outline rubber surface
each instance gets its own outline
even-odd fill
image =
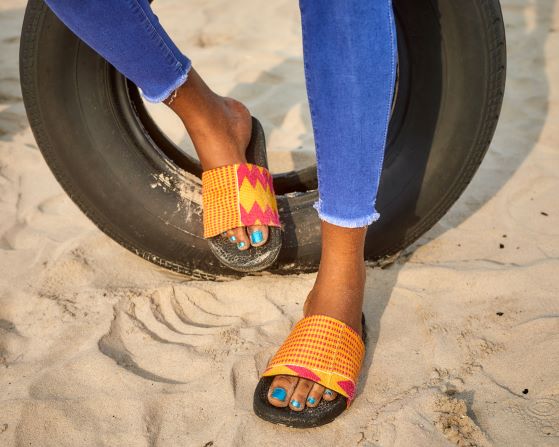
[[[272,406],[268,401],[267,394],[274,377],[261,377],[254,392],[253,405],[253,409],[256,415],[269,422],[295,428],[309,428],[321,426],[331,422],[339,416],[343,411],[347,409],[347,397],[338,394],[334,400],[330,401],[321,400],[316,407],[306,407],[301,411],[295,411],[287,406],[281,408]],[[362,313],[362,338],[366,347],[367,343],[367,336],[365,316]]]
[[[41,0],[30,0],[25,14],[20,49],[20,66],[23,97],[29,120],[38,145],[55,176],[72,199],[100,229],[129,250],[160,266],[201,279],[240,275],[218,263],[202,236],[200,165],[171,144],[153,122],[143,107],[137,90],[100,57],[73,35],[48,9]],[[496,127],[504,93],[506,64],[505,36],[500,6],[498,0],[393,0],[398,32],[399,59],[398,79],[377,203],[382,218],[369,227],[365,253],[367,260],[382,263],[412,243],[436,223],[464,191],[484,157]],[[270,271],[277,273],[311,272],[317,269],[320,257],[320,224],[312,203],[317,199],[315,172],[311,168],[276,176],[274,180],[281,220],[284,225],[281,251]]]

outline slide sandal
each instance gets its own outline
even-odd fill
[[[273,179],[268,167],[264,131],[259,121],[252,116],[252,134],[246,153],[247,163],[229,165],[202,172],[202,191],[204,236],[207,240],[211,251],[226,267],[242,272],[251,272],[263,270],[275,262],[280,252],[282,241],[281,225],[273,185]],[[250,246],[248,250],[238,250],[237,246],[221,234],[233,228],[254,225],[268,225],[268,239],[265,244],[259,247]]]
[[[287,338],[270,361],[267,368],[262,375],[254,392],[253,408],[256,415],[269,422],[297,428],[307,428],[321,426],[332,421],[349,407],[355,396],[356,386],[365,352],[366,342],[365,317],[362,313],[362,337],[352,328],[339,320],[323,315],[313,315],[302,319],[295,325]],[[294,411],[289,406],[280,408],[270,404],[268,400],[268,391],[275,375],[288,375],[302,377],[319,383],[325,387],[338,393],[337,397],[331,401],[321,400],[316,407],[306,407],[301,411]]]

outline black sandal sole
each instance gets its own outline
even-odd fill
[[[315,407],[306,407],[301,411],[293,411],[289,406],[281,408],[273,406],[268,402],[268,391],[274,377],[262,377],[259,381],[254,392],[253,409],[257,416],[266,421],[294,428],[309,428],[321,426],[331,422],[339,416],[347,407],[347,398],[339,394],[334,400],[330,401],[321,400],[319,404]],[[367,343],[367,337],[365,321],[365,317],[362,313],[362,338],[366,347]]]
[[[220,262],[231,269],[241,272],[254,272],[263,270],[271,266],[277,259],[281,250],[282,240],[282,232],[280,228],[270,226],[268,229],[269,236],[267,241],[263,246],[257,247],[252,246],[248,249],[242,251],[237,248],[236,244],[231,243],[228,238],[218,235],[208,239],[209,247],[211,251]],[[246,152],[246,156],[247,162],[268,168],[266,149],[265,136],[261,123],[254,117],[252,117],[252,134]]]

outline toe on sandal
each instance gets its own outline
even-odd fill
[[[229,165],[202,172],[202,187],[204,235],[213,254],[227,267],[242,272],[251,272],[263,270],[275,262],[281,249],[282,235],[272,176],[268,169],[264,131],[259,121],[252,116],[252,134],[246,153],[247,163]],[[268,239],[264,245],[257,247],[250,246],[248,250],[241,250],[221,234],[233,228],[253,225],[268,225]]]
[[[259,381],[254,393],[253,408],[256,415],[269,422],[297,428],[306,428],[315,427],[329,423],[349,407],[355,396],[356,386],[365,353],[366,336],[364,315],[362,315],[362,336],[349,326],[339,320],[323,315],[313,315],[302,319],[295,325],[287,338],[270,361]],[[321,400],[317,407],[307,407],[300,411],[295,411],[288,407],[275,407],[268,402],[268,391],[275,375],[288,375],[302,377],[319,383],[325,387],[338,393],[337,397],[331,401]]]

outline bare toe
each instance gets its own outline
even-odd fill
[[[265,244],[268,238],[268,227],[266,226],[257,225],[248,227],[248,231],[250,238],[252,246],[257,247],[261,246]]]
[[[327,401],[331,401],[335,399],[337,395],[337,393],[331,390],[327,389],[324,392],[323,396],[322,398]]]
[[[237,246],[240,251],[247,250],[250,246],[250,241],[248,236],[244,227],[238,227],[228,231],[227,234],[229,241]]]
[[[299,378],[285,375],[279,375],[274,378],[268,390],[268,401],[273,405],[277,407],[286,407],[289,403],[298,382]]]
[[[235,244],[236,245],[238,241],[237,238],[237,229],[233,229],[229,230],[225,233],[227,238],[231,244]]]
[[[310,391],[313,386],[314,382],[310,381],[311,380],[300,378],[291,397],[289,405],[292,410],[297,411],[301,411],[305,408],[305,404],[307,400],[308,395]]]
[[[325,390],[325,388],[321,385],[317,383],[313,383],[313,385],[311,389],[308,394],[307,400],[306,401],[306,405],[309,407],[315,407],[319,404]]]

